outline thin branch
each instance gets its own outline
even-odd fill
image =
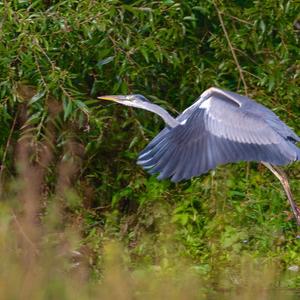
[[[224,12],[220,12],[221,14],[229,17],[239,22],[244,23],[248,25],[254,26],[255,25],[251,22],[247,21],[243,19],[241,19],[235,16],[233,16],[229,14]]]
[[[24,238],[27,242],[32,248],[36,255],[40,254],[39,253],[38,249],[37,249],[35,244],[24,231],[22,226],[18,220],[17,216],[13,213],[12,216],[19,231]]]
[[[239,63],[233,46],[229,38],[229,36],[224,24],[223,17],[222,19],[222,14],[218,8],[215,2],[213,2],[214,5],[217,11],[219,20],[224,33],[229,47],[234,60],[239,72],[241,80],[242,80],[244,87],[245,93],[247,96],[248,92],[248,88],[244,77],[243,71]]]
[[[6,144],[2,159],[0,169],[0,196],[2,193],[2,179],[3,173],[5,166],[5,162],[7,155],[8,149],[10,145],[13,132],[15,128],[16,122],[18,115],[18,111],[17,111],[15,116],[13,120],[12,126],[11,126],[8,138]]]

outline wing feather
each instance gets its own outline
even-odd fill
[[[200,175],[221,164],[239,161],[262,161],[277,165],[284,165],[300,159],[300,149],[292,142],[300,140],[298,136],[288,127],[271,111],[248,98],[231,92],[222,91],[222,94],[212,91],[203,93],[204,96],[184,112],[177,119],[181,124],[173,128],[167,127],[156,136],[140,154],[138,163],[152,174],[159,173],[159,179],[170,178],[174,182]],[[230,93],[226,99],[226,93]]]

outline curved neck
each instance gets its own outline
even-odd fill
[[[143,107],[140,107],[146,110],[150,111],[160,116],[168,126],[173,127],[171,128],[175,127],[180,124],[177,120],[170,115],[166,110],[157,105],[150,102],[148,103],[144,103]]]

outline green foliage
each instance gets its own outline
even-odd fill
[[[9,209],[0,207],[0,213],[4,220],[10,216],[10,209],[26,213],[26,205],[22,206],[23,189],[30,187],[41,204],[38,214],[43,222],[53,224],[53,233],[70,227],[79,229],[81,246],[87,248],[86,255],[95,278],[101,278],[103,269],[102,252],[104,243],[112,238],[120,241],[128,255],[126,263],[132,267],[150,268],[157,265],[170,271],[179,258],[191,261],[194,269],[206,278],[214,278],[219,270],[232,270],[241,263],[238,258],[244,255],[278,263],[283,270],[292,265],[300,265],[299,253],[300,241],[296,238],[297,230],[279,181],[256,163],[221,166],[209,174],[178,184],[165,181],[159,182],[135,165],[137,154],[164,125],[158,117],[146,112],[99,102],[96,97],[105,94],[141,93],[175,114],[190,105],[207,87],[214,86],[247,94],[273,110],[299,134],[299,94],[300,90],[299,45],[299,2],[290,0],[242,1],[135,1],[101,0],[29,1],[0,1],[0,123],[2,131],[0,144],[2,200],[9,200]],[[300,201],[299,162],[287,168],[295,198]],[[237,66],[218,18],[219,10],[241,68]],[[299,282],[299,276],[285,276],[283,285],[294,286]],[[242,71],[247,87],[243,83],[239,71]],[[53,289],[63,289],[58,281]],[[31,186],[27,177],[39,187]],[[56,210],[57,201],[63,210]]]

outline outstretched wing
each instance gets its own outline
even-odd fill
[[[214,89],[201,95],[200,99],[176,119],[182,123],[174,128],[166,128],[152,140],[149,144],[140,154],[138,163],[151,173],[160,173],[159,179],[171,177],[171,181],[178,181],[200,175],[220,164],[239,161],[262,161],[277,165],[285,165],[300,158],[300,149],[294,144],[300,138],[289,128],[271,111],[246,97],[230,92],[223,91],[218,89]]]

